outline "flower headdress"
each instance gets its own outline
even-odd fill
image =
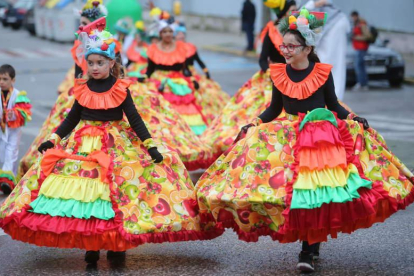
[[[101,18],[97,20],[84,27],[80,27],[78,33],[77,31],[78,38],[81,42],[82,46],[78,48],[77,53],[77,57],[79,60],[86,59],[91,54],[98,54],[107,57],[111,59],[115,59],[115,48],[116,46],[112,34],[105,29],[106,25],[106,18]]]
[[[322,12],[310,12],[304,8],[300,11],[295,11],[289,16],[280,21],[279,25],[279,29],[282,34],[284,34],[289,30],[298,30],[304,38],[308,46],[315,46],[322,32],[322,28],[326,22],[327,14]]]

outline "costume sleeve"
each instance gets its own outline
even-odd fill
[[[324,93],[325,103],[329,110],[336,112],[338,116],[338,118],[342,119],[346,119],[350,112],[349,112],[343,107],[339,104],[337,97],[335,93],[335,88],[332,74],[331,72],[325,84],[325,88]]]
[[[146,74],[149,79],[155,70],[155,64],[149,57],[148,60],[148,64]]]
[[[189,68],[189,59],[187,58],[184,63],[183,66],[183,72],[184,76],[189,77],[193,76],[192,75],[192,74]]]
[[[70,111],[65,119],[55,132],[59,137],[63,138],[67,136],[76,127],[80,120],[83,107],[79,104],[77,100],[76,99]]]
[[[124,112],[125,113],[130,125],[142,142],[150,138],[152,138],[145,124],[137,110],[132,98],[129,90],[127,90],[127,96],[123,103],[122,104],[122,108]]]
[[[283,105],[282,94],[275,86],[273,86],[272,95],[272,99],[270,105],[259,117],[262,121],[263,123],[267,123],[272,121],[279,116],[283,109]]]
[[[202,69],[206,68],[206,66],[199,56],[198,52],[196,52],[194,58],[196,62],[197,60],[197,62],[200,66]]]
[[[14,117],[12,121],[8,121],[8,127],[13,128],[18,128],[24,126],[28,122],[32,120],[31,115],[31,109],[32,107],[31,102],[27,95],[26,91],[20,91],[15,101],[15,104],[12,110]]]
[[[270,47],[273,47],[273,45],[270,39],[269,33],[267,32],[263,42],[262,48],[259,60],[259,64],[262,71],[265,72],[269,69],[269,63],[268,59],[270,55]]]

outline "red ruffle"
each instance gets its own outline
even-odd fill
[[[179,96],[172,93],[162,93],[162,94],[166,100],[167,100],[171,103],[176,104],[189,104],[194,102],[195,101],[195,97],[193,93],[183,96]]]
[[[317,147],[317,143],[328,143],[334,145],[343,145],[342,139],[337,128],[331,123],[327,121],[323,121],[319,122],[312,122],[306,123],[301,131],[296,143],[297,143],[299,147],[306,147],[313,148]]]
[[[208,159],[202,159],[199,157],[200,159],[198,160],[183,162],[185,166],[188,171],[192,171],[200,169],[206,169],[210,167],[217,159],[221,154],[222,153],[217,153]]]
[[[15,183],[11,180],[5,177],[1,177],[0,179],[0,183],[7,183],[10,187],[12,191],[15,187]]]

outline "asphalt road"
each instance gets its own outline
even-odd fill
[[[127,262],[118,264],[108,262],[103,251],[97,268],[86,267],[83,261],[83,251],[36,247],[12,240],[0,230],[0,275],[194,275],[298,275],[294,268],[300,248],[300,244],[279,244],[267,238],[261,238],[258,243],[247,243],[237,240],[236,235],[230,231],[215,240],[204,242],[194,242],[154,245],[145,245],[127,252]],[[323,245],[316,275],[414,275],[414,238],[411,231],[414,227],[414,207],[410,207],[405,211],[401,211],[382,224],[378,224],[367,230],[361,230],[351,235],[344,235]],[[19,154],[22,156],[34,138],[57,98],[56,88],[63,79],[72,62],[69,51],[71,45],[55,43],[32,37],[26,32],[0,28],[0,63],[10,63],[17,68],[17,89],[27,90],[33,102],[33,120],[24,129]],[[394,153],[410,168],[414,168],[414,120],[413,105],[414,86],[404,86],[398,89],[391,89],[383,82],[370,83],[372,89],[367,92],[346,92],[345,101],[354,111],[367,118],[372,126],[383,134]],[[255,60],[204,51],[200,53],[208,65],[213,76],[229,94],[233,94],[258,68]],[[0,202],[4,200],[4,196],[0,194]]]

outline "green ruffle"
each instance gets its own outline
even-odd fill
[[[203,126],[190,126],[190,127],[192,130],[196,135],[200,135],[205,131],[207,127],[206,125],[201,125]]]
[[[0,178],[7,178],[9,180],[14,182],[14,183],[16,182],[14,174],[10,171],[6,171],[0,170]]]
[[[176,83],[172,80],[168,78],[166,81],[167,84],[170,88],[173,94],[180,96],[184,96],[192,93],[192,92],[191,88],[188,85],[184,84],[180,84]]]
[[[299,130],[301,131],[304,126],[307,122],[320,121],[328,121],[332,123],[335,127],[338,127],[336,119],[333,113],[327,109],[323,108],[317,108],[308,113],[301,122]]]
[[[318,188],[315,190],[293,190],[292,199],[290,209],[312,209],[321,207],[325,203],[344,203],[360,197],[359,193],[357,191],[359,188],[364,187],[371,189],[372,185],[372,182],[361,178],[357,173],[351,173],[348,178],[346,186],[342,187],[336,187],[334,188],[326,186]]]
[[[29,205],[33,208],[32,212],[40,214],[47,214],[51,216],[72,217],[82,219],[88,219],[92,217],[104,220],[108,220],[114,217],[115,213],[112,208],[112,202],[106,201],[99,199],[93,202],[82,202],[72,199],[67,200],[58,198],[49,198],[41,195]]]

